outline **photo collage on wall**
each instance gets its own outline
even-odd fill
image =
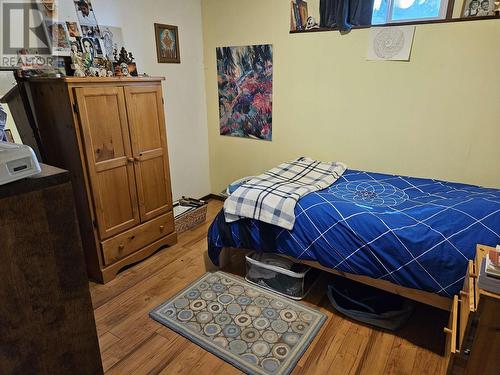
[[[76,19],[72,19],[62,22],[57,16],[58,0],[40,0],[38,4],[42,15],[47,35],[51,42],[52,55],[57,56],[71,58],[71,74],[78,77],[95,76],[103,77],[115,75],[115,69],[113,65],[113,58],[116,54],[119,47],[113,40],[113,34],[117,34],[122,44],[121,29],[115,27],[116,33],[111,32],[109,27],[102,27],[106,32],[102,31],[95,14],[91,0],[72,0],[76,14]]]
[[[74,75],[79,77],[88,76],[98,76],[102,77],[114,75],[114,71],[112,61],[107,58],[108,54],[105,50],[100,31],[91,1],[89,0],[73,0],[77,17],[77,22],[67,22],[68,31],[72,39],[71,44],[71,48],[72,68],[75,70]]]

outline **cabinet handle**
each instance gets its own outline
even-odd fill
[[[165,226],[163,225],[160,226],[160,231],[163,232],[165,228]]]
[[[125,245],[123,244],[121,244],[118,246],[119,250],[123,250],[125,247]]]
[[[133,163],[134,162],[134,158],[129,157],[128,159],[127,157],[127,160],[129,163]]]
[[[450,328],[446,327],[444,329],[444,333],[448,334],[452,334],[453,332]]]
[[[465,291],[461,290],[460,292],[460,296],[465,297],[469,296],[469,293]]]

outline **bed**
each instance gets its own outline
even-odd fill
[[[231,224],[226,223],[221,210],[208,231],[208,254],[213,263],[219,266],[219,255],[224,248],[235,248],[282,254],[304,263],[432,305],[445,309],[449,308],[450,300],[461,289],[465,276],[468,260],[474,259],[476,244],[482,243],[494,246],[500,242],[500,190],[434,180],[351,170],[347,170],[340,179],[328,188],[308,195],[298,201],[295,209],[296,221],[291,231],[251,219],[242,219]]]

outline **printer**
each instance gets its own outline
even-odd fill
[[[41,169],[40,165],[33,150],[29,146],[16,144],[7,142],[0,142],[0,185],[2,185],[40,173]]]

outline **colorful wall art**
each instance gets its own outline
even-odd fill
[[[222,47],[217,49],[218,88],[219,96],[220,128],[220,135],[259,139],[272,141],[272,109],[273,53],[272,45],[255,45],[240,47]]]

